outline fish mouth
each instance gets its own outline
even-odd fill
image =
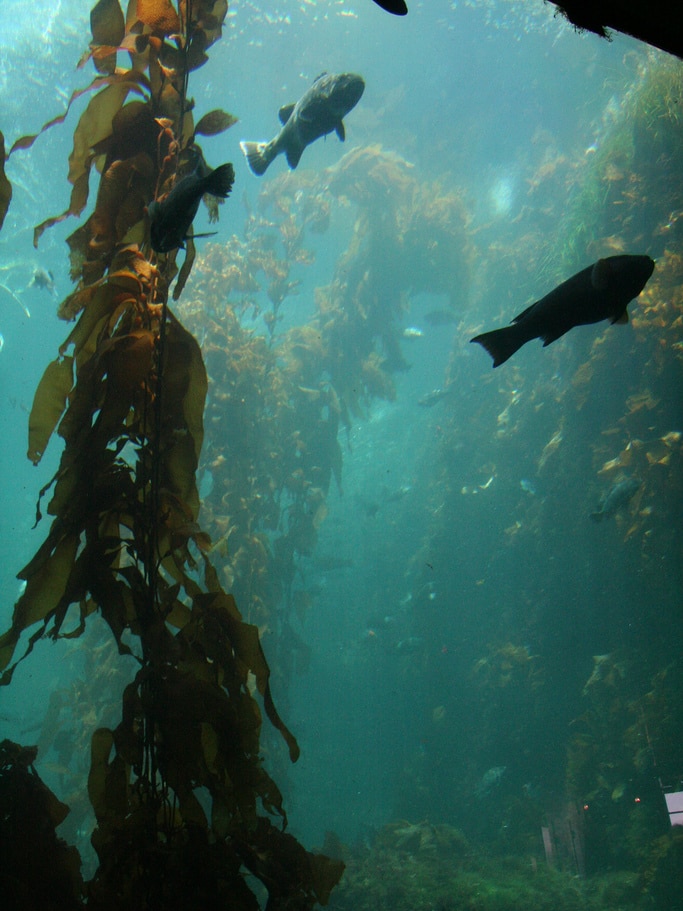
[[[358,102],[362,96],[365,88],[364,78],[357,74],[351,73],[346,73],[339,76],[339,80],[334,93],[340,103],[340,107],[343,106],[345,112],[351,110]]]

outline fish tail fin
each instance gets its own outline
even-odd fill
[[[268,143],[262,142],[254,142],[240,141],[240,148],[245,156],[250,169],[255,175],[260,176],[264,174],[274,157],[268,154]]]
[[[218,197],[225,198],[230,194],[235,178],[234,169],[232,163],[226,163],[213,170],[210,175],[206,178],[205,188],[205,192]]]
[[[603,518],[603,512],[601,511],[597,511],[595,512],[591,512],[590,515],[591,520],[595,522],[601,522]]]
[[[493,359],[493,368],[497,367],[509,359],[528,339],[525,334],[521,333],[517,324],[480,334],[470,340],[483,346]]]

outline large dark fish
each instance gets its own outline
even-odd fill
[[[480,343],[493,358],[493,366],[497,367],[508,359],[522,346],[533,338],[541,338],[545,347],[576,326],[595,323],[608,318],[612,323],[628,321],[627,304],[639,295],[653,272],[655,262],[647,255],[617,255],[600,260],[573,276],[514,318],[512,325],[476,336],[470,341]]]
[[[374,2],[386,11],[395,15],[406,15],[408,11],[405,0],[374,0]]]
[[[295,170],[305,148],[317,139],[335,131],[342,142],[345,138],[344,116],[353,109],[363,94],[365,83],[361,76],[353,73],[335,74],[322,73],[297,103],[284,106],[279,110],[279,118],[283,125],[277,136],[269,142],[241,142],[240,146],[253,173],[260,176],[280,153],[284,153],[290,168]]]
[[[615,515],[619,510],[627,505],[641,487],[641,482],[635,478],[627,477],[613,485],[601,501],[599,510],[594,512],[590,513],[590,518],[596,522],[600,522],[605,518],[609,518]]]
[[[227,163],[211,171],[205,176],[199,176],[198,170],[184,177],[175,184],[164,200],[151,202],[148,208],[150,223],[150,236],[152,249],[159,253],[166,253],[183,245],[188,236],[188,231],[196,215],[201,198],[206,193],[225,199],[232,189],[234,178],[233,164]]]

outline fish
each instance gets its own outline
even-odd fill
[[[424,332],[418,327],[414,326],[410,326],[403,329],[402,333],[402,337],[407,340],[414,340],[419,339],[424,337]]]
[[[174,249],[184,247],[185,241],[191,237],[188,232],[197,212],[201,198],[206,194],[222,198],[228,198],[234,182],[234,171],[232,163],[226,163],[200,177],[199,168],[179,180],[164,199],[152,201],[148,208],[150,223],[150,241],[153,250],[158,253],[166,253]]]
[[[487,796],[499,787],[507,769],[506,765],[499,767],[493,767],[487,770],[474,788],[474,794],[477,798],[481,799]]]
[[[613,485],[600,502],[598,510],[590,513],[590,518],[596,522],[600,522],[605,518],[609,518],[615,515],[619,510],[627,505],[635,495],[641,486],[641,481],[632,477],[625,477]]]
[[[374,0],[374,2],[384,10],[394,15],[402,16],[407,14],[408,10],[405,0]]]
[[[648,256],[623,254],[602,259],[573,276],[514,318],[512,325],[478,335],[470,340],[483,346],[493,358],[493,368],[497,367],[506,361],[521,347],[533,338],[542,338],[544,348],[576,326],[590,324],[609,319],[611,323],[624,323],[628,321],[627,304],[640,294],[653,272],[656,263]]]
[[[448,395],[452,390],[452,384],[442,387],[438,387],[430,391],[422,396],[417,400],[417,404],[422,407],[432,407]]]
[[[263,175],[269,166],[279,154],[284,153],[290,169],[296,169],[305,148],[317,139],[334,131],[342,142],[346,139],[343,117],[355,107],[364,92],[365,84],[361,76],[353,73],[333,74],[322,73],[298,101],[281,107],[279,117],[282,127],[277,135],[269,142],[239,142],[252,173],[258,176]]]
[[[54,278],[52,271],[43,269],[42,267],[36,267],[33,272],[33,274],[28,286],[29,288],[34,287],[47,290],[54,295],[57,293]]]

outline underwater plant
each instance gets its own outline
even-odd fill
[[[60,306],[59,315],[77,322],[38,385],[29,421],[29,459],[38,464],[55,429],[65,442],[59,468],[39,498],[52,491],[47,510],[53,521],[43,545],[19,575],[27,584],[14,610],[11,626],[0,638],[0,669],[4,686],[41,638],[79,637],[96,612],[108,623],[121,655],[132,655],[140,667],[123,692],[120,723],[93,733],[87,789],[97,823],[92,839],[100,864],[89,882],[79,883],[73,849],[50,856],[37,839],[65,815],[45,791],[30,825],[7,829],[15,817],[3,816],[2,840],[14,836],[17,853],[26,858],[8,877],[22,907],[35,907],[45,889],[59,878],[72,884],[68,907],[111,908],[208,908],[220,903],[254,911],[260,903],[243,876],[246,869],[268,890],[268,908],[307,908],[326,901],[344,865],[307,851],[284,830],[287,820],[279,789],[262,764],[259,743],[262,721],[257,692],[269,719],[285,738],[292,761],[298,759],[298,744],[277,713],[270,691],[269,672],[256,627],[244,622],[233,596],[224,590],[209,556],[210,539],[198,524],[199,503],[195,475],[202,444],[207,379],[200,346],[168,307],[169,288],[177,272],[176,249],[156,256],[151,248],[146,207],[171,189],[180,176],[206,165],[196,136],[218,133],[235,121],[223,111],[210,112],[195,123],[187,93],[188,78],[220,35],[227,8],[226,0],[136,0],[124,14],[117,0],[99,0],[91,13],[91,56],[99,73],[88,90],[95,93],[76,126],[69,175],[73,187],[69,210],[36,228],[35,242],[47,227],[85,208],[92,167],[102,172],[93,214],[70,236],[71,274],[78,287]],[[7,801],[19,778],[36,783],[35,752],[7,743],[3,745],[2,799]],[[180,296],[195,255],[189,237],[173,295]],[[32,630],[21,658],[13,658],[23,632]],[[36,136],[17,140],[10,153],[31,147]],[[130,56],[130,67],[116,66],[118,54]]]

